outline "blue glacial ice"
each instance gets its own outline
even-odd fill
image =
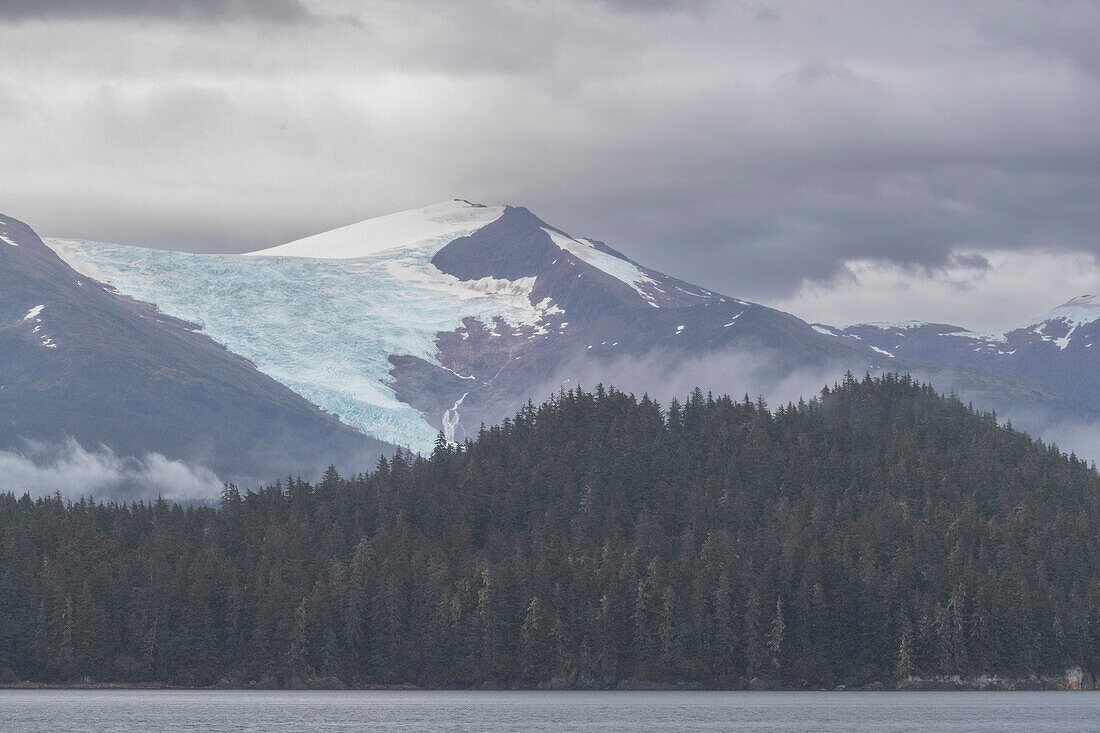
[[[87,241],[53,239],[48,242],[74,269],[112,285],[120,294],[155,304],[162,312],[198,324],[209,337],[256,364],[257,368],[365,434],[419,451],[429,451],[437,433],[420,412],[398,400],[391,386],[389,355],[412,355],[439,364],[435,341],[437,333],[456,329],[467,316],[490,324],[497,315],[511,325],[538,324],[542,317],[557,310],[548,301],[532,306],[529,297],[534,278],[512,281],[486,279],[464,283],[437,270],[429,260],[452,236],[410,247],[344,260],[265,256],[203,255]]]

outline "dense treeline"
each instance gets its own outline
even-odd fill
[[[904,377],[844,381],[813,401],[769,411],[763,403],[694,395],[667,408],[611,390],[566,391],[457,447],[441,443],[428,459],[399,454],[369,474],[343,479],[331,469],[316,486],[293,479],[253,493],[227,487],[218,508],[153,502],[124,505],[0,496],[0,676],[37,681],[151,681],[200,685],[229,680],[337,678],[348,684],[529,685],[557,677],[575,684],[613,684],[619,680],[680,681],[736,686],[753,677],[797,685],[859,684],[909,675],[1056,673],[1074,665],[1100,670],[1100,479],[1094,469]]]

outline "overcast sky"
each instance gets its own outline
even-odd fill
[[[642,263],[726,293],[784,307],[809,320],[831,323],[920,317],[976,327],[1005,325],[1100,286],[1100,134],[1100,3],[1064,1],[744,2],[709,0],[378,0],[0,0],[0,211],[27,221],[42,233],[209,252],[253,250],[380,214],[456,197],[489,203],[520,203],[567,232],[605,240]]]

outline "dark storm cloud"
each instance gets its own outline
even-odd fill
[[[206,251],[237,251],[271,245],[353,221],[450,197],[526,205],[556,227],[604,240],[643,263],[730,294],[769,301],[788,296],[805,282],[844,279],[852,261],[876,260],[922,271],[956,267],[983,273],[982,253],[998,250],[1100,253],[1100,138],[1094,131],[1100,110],[1100,6],[1091,2],[890,0],[873,3],[658,0],[474,0],[255,2],[42,3],[0,2],[0,17],[44,22],[12,23],[0,52],[0,204],[50,233]],[[100,19],[94,39],[71,24],[48,21],[94,16]],[[202,34],[179,23],[132,23],[133,17],[203,20]],[[275,33],[257,33],[237,19],[282,23]],[[295,22],[353,15],[363,25]]]
[[[0,19],[16,20],[83,19],[111,19],[122,18],[175,20],[185,22],[209,22],[254,20],[281,23],[294,23],[308,21],[312,16],[298,0],[1,0],[0,5]]]

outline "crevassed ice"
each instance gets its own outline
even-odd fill
[[[485,279],[466,284],[430,265],[431,256],[451,239],[445,237],[428,243],[351,260],[194,254],[77,240],[49,240],[49,244],[76,270],[111,284],[123,295],[156,304],[164,313],[199,324],[210,337],[253,362],[257,368],[369,436],[428,452],[437,433],[420,412],[397,400],[391,384],[389,355],[413,355],[437,364],[436,333],[457,329],[467,316],[490,324],[497,315],[511,325],[536,324],[547,314],[558,310],[549,302],[532,305],[529,298],[534,278],[515,281]]]

